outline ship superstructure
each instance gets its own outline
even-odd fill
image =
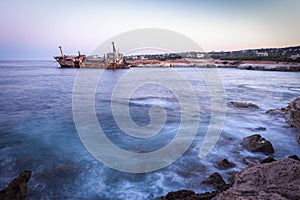
[[[66,68],[96,68],[117,69],[123,69],[130,68],[129,63],[128,65],[124,59],[123,54],[119,53],[120,52],[116,50],[114,42],[112,42],[113,51],[112,53],[110,52],[105,54],[101,57],[97,55],[89,55],[91,56],[82,55],[78,50],[78,54],[77,56],[73,55],[65,55],[63,51],[61,46],[59,46],[60,51],[61,55],[59,56],[54,56],[54,59],[58,62],[61,67]]]

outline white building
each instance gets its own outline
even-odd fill
[[[264,51],[266,52],[256,52],[255,54],[256,56],[267,57],[268,56],[268,52]]]
[[[291,55],[291,59],[296,60],[298,58],[300,58],[300,54],[295,54],[297,55]]]
[[[205,54],[199,53],[197,55],[196,53],[196,58],[201,59],[199,58],[204,58],[205,56]]]

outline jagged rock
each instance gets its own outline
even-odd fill
[[[233,106],[241,108],[249,108],[260,109],[258,108],[260,107],[255,104],[248,102],[236,102],[232,101],[230,102]]]
[[[296,155],[292,155],[287,158],[289,158],[300,161],[299,157]]]
[[[254,131],[266,131],[266,128],[264,127],[258,127],[256,128],[248,128],[249,130]]]
[[[292,72],[300,71],[300,65],[296,64],[252,64],[247,63],[243,64],[242,63],[239,67],[238,65],[238,69],[249,70],[254,70],[271,71],[294,71]]]
[[[277,109],[271,109],[265,112],[267,113],[265,114],[278,115],[282,117],[284,117],[286,110],[285,108],[279,108]]]
[[[270,153],[274,153],[274,150],[272,145],[269,141],[262,137],[258,134],[257,134],[244,138],[242,143],[241,144],[247,149],[252,152],[261,152]]]
[[[300,130],[300,98],[297,98],[291,102],[287,107],[275,109],[268,110],[266,113],[269,114],[278,114],[285,118],[291,127],[294,127]]]
[[[197,176],[197,174],[202,173],[206,171],[206,166],[202,165],[190,165],[185,169],[180,168],[176,170],[176,173],[181,176],[185,178],[189,178]]]
[[[300,199],[300,161],[295,160],[290,158],[286,158],[281,160],[263,164],[254,164],[250,165],[239,173],[235,178],[233,186],[227,190],[220,193],[213,200],[228,200],[237,199],[246,200],[250,199],[261,200],[269,199],[284,200],[290,199],[292,200],[296,200]]]
[[[195,192],[188,190],[178,190],[180,191],[173,192],[169,192],[166,196],[162,197],[161,197],[157,200],[209,200],[211,199],[217,195],[217,193],[216,191],[203,193],[201,194],[196,194]]]
[[[300,130],[300,98],[297,98],[288,105],[289,123],[289,125],[292,127],[294,127]]]
[[[286,120],[290,127],[297,128],[300,132],[300,98],[297,98],[291,102],[287,107],[275,109],[268,110],[266,113],[268,114],[277,115],[285,119],[287,119]],[[300,145],[300,134],[299,132],[296,136],[296,140]]]
[[[204,181],[202,182],[210,185],[211,185],[217,189],[219,191],[223,191],[229,188],[231,186],[225,182],[222,177],[219,173],[216,172],[211,175]]]
[[[32,172],[30,171],[24,170],[26,171],[21,172],[18,177],[17,177],[10,182],[7,187],[0,191],[0,200],[24,200],[27,194],[27,184],[29,181]]]
[[[219,160],[218,164],[217,164],[220,169],[227,169],[232,168],[236,166],[235,164],[230,162],[226,159],[224,159],[220,161]]]
[[[174,192],[170,192],[164,197],[159,198],[162,200],[163,200],[184,199],[191,198],[191,196],[195,195],[195,192],[194,192],[190,190],[181,190]]]
[[[234,182],[234,179],[237,173],[238,175],[239,171],[229,171],[231,172],[227,172],[227,176],[230,183],[231,184],[235,183]]]
[[[275,157],[267,157],[267,158],[261,161],[260,163],[270,163],[276,161],[274,158]]]
[[[81,168],[75,165],[67,164],[61,164],[57,166],[48,170],[46,170],[36,175],[36,176],[39,180],[49,182],[49,181],[53,183],[57,182],[62,176],[65,178],[65,182],[71,182],[76,179],[78,174],[81,172]]]
[[[245,164],[247,165],[255,163],[259,163],[263,160],[261,158],[246,156],[248,157],[243,158],[244,165]]]

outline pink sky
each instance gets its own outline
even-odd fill
[[[300,45],[300,28],[298,19],[300,19],[300,1],[296,0],[283,1],[279,0],[263,0],[241,1],[235,0],[223,1],[219,0],[205,1],[192,0],[188,1],[152,1],[146,2],[134,0],[124,1],[70,1],[42,1],[30,0],[26,1],[10,0],[2,0],[0,4],[2,9],[0,20],[1,25],[0,40],[0,59],[52,59],[52,55],[59,54],[57,46],[62,45],[67,53],[74,53],[80,50],[85,53],[89,53],[100,44],[111,37],[126,31],[142,28],[160,28],[172,30],[185,35],[195,41],[206,51],[214,51],[243,49],[267,47],[279,47]]]

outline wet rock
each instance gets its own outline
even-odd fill
[[[285,108],[279,108],[277,109],[271,109],[265,112],[267,113],[265,114],[278,115],[282,117],[284,117],[286,111]]]
[[[80,172],[80,168],[79,167],[75,165],[66,164],[63,164],[59,165],[54,168],[44,171],[37,175],[39,179],[48,181],[50,180],[53,182],[60,181],[58,180],[62,178],[60,177],[65,177],[65,181],[70,180],[68,179],[72,180],[76,178]]]
[[[235,164],[230,162],[226,159],[224,159],[220,161],[219,160],[218,164],[217,164],[220,169],[227,169],[232,168],[236,166]]]
[[[297,98],[291,102],[287,107],[275,109],[268,110],[266,113],[269,114],[277,114],[286,119],[290,126],[296,128],[300,130],[300,98]]]
[[[267,157],[267,158],[261,161],[260,163],[270,163],[276,161],[274,158],[275,157]]]
[[[208,185],[212,185],[214,187],[219,191],[223,191],[229,188],[231,186],[225,182],[222,177],[219,173],[216,172],[211,175],[204,181],[202,182],[208,184]]]
[[[297,98],[291,102],[287,107],[275,109],[268,110],[266,113],[268,114],[277,115],[282,118],[284,118],[290,127],[297,128],[300,132],[300,98]],[[296,135],[296,140],[300,145],[300,133],[299,133],[297,134]]]
[[[292,155],[287,158],[289,158],[300,161],[299,157],[296,155]]]
[[[245,164],[247,165],[255,163],[260,163],[262,160],[260,158],[254,157],[248,157],[250,156],[243,158],[244,165]]]
[[[266,131],[266,128],[264,127],[258,127],[256,128],[249,128],[249,130],[254,131]]]
[[[243,108],[249,108],[260,109],[258,108],[260,107],[255,104],[248,102],[237,102],[231,101],[230,104],[236,107]]]
[[[300,199],[300,161],[295,160],[290,158],[286,158],[281,160],[263,164],[256,164],[250,165],[239,173],[235,178],[233,186],[227,190],[220,193],[213,200],[221,200],[244,199],[254,199],[259,200],[270,199],[274,199],[278,200],[283,199]]]
[[[206,170],[206,166],[202,165],[190,165],[186,168],[180,168],[175,172],[180,176],[181,176],[185,178],[191,178],[197,176],[197,175],[205,172]]]
[[[270,71],[291,71],[293,72],[300,71],[300,65],[296,64],[252,64],[247,63],[243,64],[242,63],[239,67],[238,65],[238,69],[249,70],[253,70]]]
[[[24,170],[26,171],[21,172],[18,177],[17,177],[10,182],[7,187],[0,191],[0,200],[24,200],[27,195],[27,184],[29,181],[31,177],[32,172],[30,171]]]
[[[242,143],[241,144],[247,149],[252,152],[259,152],[270,153],[274,153],[274,150],[272,145],[269,141],[262,137],[258,134],[257,134],[244,138]]]
[[[234,183],[234,179],[237,173],[238,175],[239,171],[231,171],[227,173],[228,179],[230,182],[230,184],[233,184]]]
[[[289,125],[292,127],[294,127],[300,130],[300,98],[297,98],[288,105],[289,110],[288,108],[287,114],[289,115]]]
[[[207,192],[199,194],[196,194],[194,200],[208,200],[212,199],[216,196],[218,192],[216,191],[212,191],[214,192]]]
[[[203,193],[201,194],[196,194],[195,192],[188,190],[178,190],[180,191],[173,192],[169,192],[166,196],[162,197],[161,197],[157,200],[209,200],[211,199],[217,195],[217,193],[216,191]]]
[[[217,140],[217,144],[222,145],[227,145],[235,141],[234,138],[230,137],[231,136],[225,135],[227,134],[223,131],[218,141]]]
[[[183,199],[188,199],[188,198],[190,199],[194,194],[195,196],[195,192],[194,192],[190,190],[178,190],[180,191],[173,192],[169,192],[165,197],[161,197],[160,200],[168,200]]]

